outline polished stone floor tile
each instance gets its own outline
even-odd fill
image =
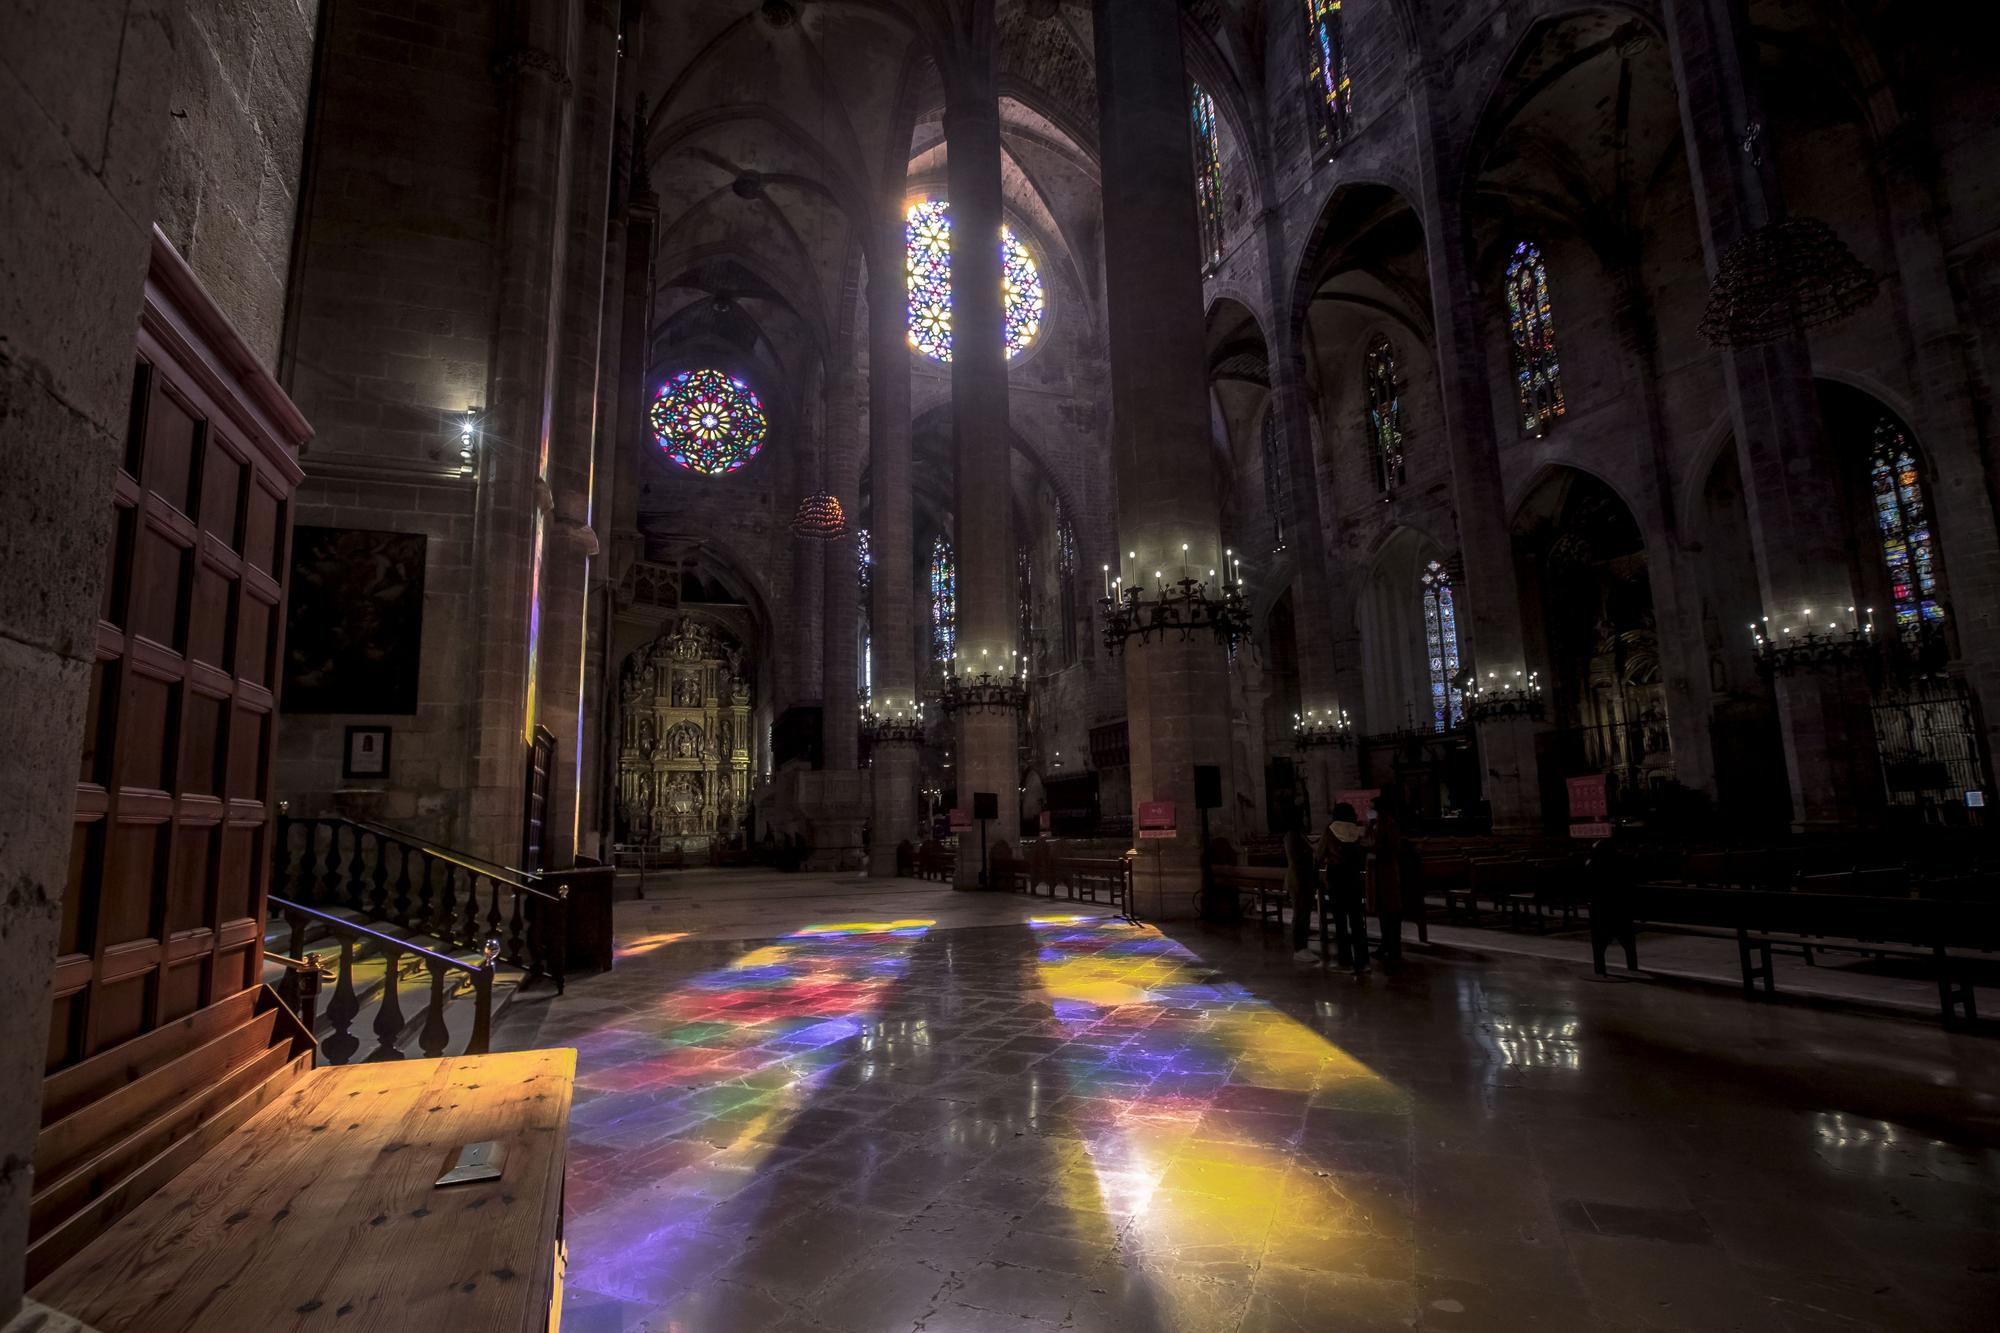
[[[692,872],[646,902],[620,904],[617,970],[508,1011],[501,1045],[573,1045],[579,1053],[567,1190],[570,1259],[563,1326],[572,1333],[852,1333],[1368,1329],[1787,1330],[1988,1329],[2000,1304],[2000,1043],[1899,1020],[1741,1003],[1736,997],[1603,982],[1558,961],[1425,955],[1361,980],[1292,963],[1285,945],[1255,929],[1133,926],[1086,907],[829,877]]]

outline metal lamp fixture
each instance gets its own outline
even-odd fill
[[[954,655],[937,696],[939,707],[947,716],[970,711],[1021,711],[1027,706],[1027,686],[1024,668],[1018,662],[1018,652],[1010,652],[996,673],[989,664],[990,653],[982,648],[976,669],[961,673],[959,654]]]
[[[823,489],[802,499],[791,523],[791,531],[803,540],[834,541],[846,535],[848,528],[843,508],[837,497]]]
[[[1483,679],[1475,679],[1466,692],[1467,715],[1474,721],[1515,717],[1541,718],[1543,714],[1542,690],[1537,672],[1516,670],[1509,679],[1489,671]]]
[[[1329,746],[1341,749],[1351,748],[1354,743],[1351,721],[1343,709],[1309,710],[1303,715],[1295,713],[1294,739],[1296,747],[1302,750]]]
[[[1851,606],[1847,608],[1849,623],[1844,629],[1835,621],[1815,622],[1810,608],[1801,609],[1796,624],[1773,627],[1768,616],[1750,626],[1758,670],[1767,676],[1836,667],[1857,662],[1872,652],[1876,645],[1873,607],[1858,610]]]
[[[875,710],[872,700],[862,702],[860,726],[862,736],[873,744],[920,744],[925,738],[926,725],[921,702],[912,698],[904,701],[885,700],[880,711]]]
[[[1128,639],[1136,638],[1142,643],[1176,634],[1181,642],[1206,629],[1232,650],[1250,633],[1250,616],[1242,592],[1239,561],[1230,550],[1225,550],[1219,596],[1211,598],[1208,589],[1217,572],[1208,569],[1206,580],[1193,577],[1187,562],[1189,545],[1181,544],[1180,577],[1170,583],[1159,569],[1154,571],[1154,586],[1150,591],[1144,584],[1127,586],[1121,576],[1114,578],[1106,564],[1104,592],[1100,600],[1105,623],[1104,644],[1110,654],[1120,653]],[[1128,552],[1128,559],[1137,560],[1137,552]]]

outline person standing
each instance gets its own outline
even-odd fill
[[[1328,903],[1334,928],[1337,960],[1359,975],[1368,969],[1368,948],[1366,934],[1364,876],[1367,851],[1363,841],[1363,830],[1351,803],[1337,803],[1319,851],[1319,860],[1326,868]]]
[[[1292,939],[1295,961],[1303,963],[1320,963],[1325,959],[1308,947],[1313,906],[1319,880],[1313,849],[1303,830],[1303,818],[1295,815],[1289,822],[1284,842],[1287,867],[1285,881],[1293,907]],[[1326,921],[1322,912],[1322,935]]]

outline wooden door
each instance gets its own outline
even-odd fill
[[[258,983],[269,863],[269,806],[285,548],[307,424],[213,304],[171,245],[156,230],[139,335],[128,434],[111,495],[105,578],[79,771],[71,869],[64,901],[47,1064],[56,1070],[190,1014]]]

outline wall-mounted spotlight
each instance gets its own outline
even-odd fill
[[[462,471],[469,474],[475,471],[475,454],[479,433],[479,420],[477,407],[469,406],[457,417],[457,451]]]

